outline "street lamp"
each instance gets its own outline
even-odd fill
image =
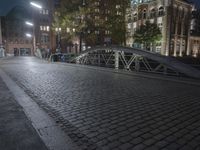
[[[32,22],[26,21],[25,20],[25,24],[29,26],[33,27],[32,34],[32,35],[28,33],[25,35],[28,37],[33,37],[32,42],[33,40],[33,50],[32,54],[34,54],[36,45],[35,35],[35,31],[34,24]]]
[[[26,36],[30,38],[33,36],[29,33],[26,33]]]
[[[34,2],[30,2],[31,5],[37,8],[42,9],[42,6]]]
[[[30,26],[34,26],[35,25],[31,22],[26,21],[25,24]]]
[[[61,51],[61,34],[60,34],[62,29],[60,27],[56,27],[55,30],[57,34],[57,52],[60,53]]]
[[[36,41],[35,32],[35,28],[34,23],[26,21],[26,23],[25,21],[26,25],[34,27],[33,28],[33,36],[32,34],[33,38],[33,50],[32,54],[34,54],[36,50],[35,47],[36,49]],[[36,8],[41,9],[42,9],[42,6],[39,4],[32,1],[31,3],[30,1],[30,5]],[[34,20],[33,10],[32,13],[32,20]]]

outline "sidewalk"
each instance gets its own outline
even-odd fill
[[[31,122],[28,119],[23,111],[23,110],[15,100],[14,97],[5,84],[0,77],[0,149],[3,150],[47,150],[46,146],[45,145],[40,138],[35,130],[32,126]]]

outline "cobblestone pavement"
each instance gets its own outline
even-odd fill
[[[22,107],[18,105],[14,97],[0,77],[0,150],[47,150],[46,146],[44,144],[41,140],[34,128],[32,126],[31,122],[26,116],[23,111]]]
[[[131,76],[92,69],[79,67],[71,65],[52,64],[30,57],[19,57],[0,62],[0,67],[16,81],[41,107],[47,111],[49,115],[55,119],[56,121],[75,143],[83,149],[88,150],[98,149],[99,150],[151,150],[155,150],[159,149],[168,150],[196,150],[200,149],[200,86],[197,86],[158,79],[146,78],[135,76]]]

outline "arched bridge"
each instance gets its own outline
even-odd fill
[[[162,55],[147,51],[135,48],[126,47],[118,46],[103,46],[99,47],[96,47],[88,49],[84,51],[78,56],[75,59],[76,63],[80,64],[93,65],[103,66],[108,67],[112,67],[116,69],[124,69],[129,70],[144,71],[156,73],[160,73],[172,75],[185,75],[194,78],[199,78],[200,80],[200,71],[190,66],[178,61],[175,59],[170,57],[162,56]]]

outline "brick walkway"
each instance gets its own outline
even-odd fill
[[[34,129],[33,128],[30,121],[27,118],[22,109],[17,103],[14,98],[12,94],[8,89],[0,77],[0,149],[3,150],[46,150],[46,147],[40,139],[38,135]]]
[[[200,149],[200,87],[192,85],[156,79],[125,75],[85,68],[75,67],[67,65],[51,64],[40,61],[34,58],[19,57],[14,59],[9,60],[3,63],[1,68],[6,72],[44,109],[53,117],[62,128],[72,139],[75,143],[83,149],[88,150],[96,149],[103,150],[135,150],[152,149],[175,150],[179,149],[184,150],[193,150]]]

